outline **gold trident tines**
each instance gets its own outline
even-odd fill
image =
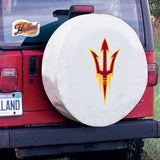
[[[110,91],[111,81],[112,76],[113,78],[114,68],[115,62],[118,54],[120,50],[119,48],[116,52],[114,52],[110,58],[111,60],[112,58],[109,69],[107,69],[107,52],[111,53],[110,52],[109,47],[107,42],[106,39],[107,38],[104,38],[100,51],[101,52],[103,53],[103,71],[100,67],[98,58],[99,59],[100,59],[99,57],[93,50],[89,49],[93,57],[95,63],[96,73],[96,77],[100,78],[99,79],[99,84],[100,90],[102,85],[103,89],[103,93],[104,99],[104,103],[106,103],[106,98],[108,86],[109,84],[109,89]]]

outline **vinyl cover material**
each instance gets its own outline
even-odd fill
[[[71,119],[90,126],[108,126],[122,119],[130,112],[131,112],[138,103],[142,97],[146,88],[147,82],[147,65],[145,53],[140,41],[136,33],[129,25],[119,18],[109,15],[91,14],[89,15],[84,15],[73,18],[67,21],[56,30],[51,37],[46,47],[44,54],[42,66],[42,72],[43,84],[48,97],[55,108],[63,115]]]

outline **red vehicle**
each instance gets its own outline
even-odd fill
[[[158,75],[158,68],[155,62],[155,56],[149,8],[148,2],[143,0],[124,1],[116,0],[112,1],[108,0],[103,0],[97,1],[93,0],[75,1],[71,0],[65,1],[58,1],[54,0],[40,1],[1,0],[0,11],[0,117],[1,137],[0,144],[0,148],[8,150],[15,151],[18,158],[37,156],[60,155],[67,155],[71,158],[78,154],[78,158],[84,159],[84,156],[89,159],[102,155],[109,154],[113,157],[130,160],[140,159],[140,155],[143,145],[142,138],[155,138],[160,137],[159,128],[159,121],[152,119],[142,119],[153,116],[154,104],[154,87],[157,83]],[[87,49],[87,57],[91,56],[90,60],[93,65],[92,69],[88,73],[84,74],[90,82],[87,84],[83,83],[83,79],[77,82],[78,77],[83,77],[79,68],[76,73],[73,68],[78,67],[79,61],[85,66],[85,60],[81,60],[80,53],[88,41],[94,41]],[[74,67],[70,67],[68,73],[72,72],[75,73],[75,80],[72,76],[60,75],[65,72],[65,62],[68,63],[71,54],[68,50],[75,52],[76,48],[69,47],[72,40],[80,49],[76,53],[78,60],[75,64],[71,61],[69,65],[73,63]],[[102,117],[101,122],[91,116],[90,119],[88,112],[95,113],[88,107],[92,104],[95,111],[97,109],[104,113],[111,118],[106,118],[104,114],[99,116]],[[102,89],[95,96],[87,93],[94,93],[94,88],[90,79],[87,75],[91,74],[92,70],[95,77],[95,85],[99,91],[97,79]],[[127,54],[132,61],[123,66],[126,62],[123,57],[123,47],[116,46],[112,51],[112,48],[119,43],[126,44],[126,51],[132,51]],[[120,82],[115,81],[117,66],[121,66],[122,74],[129,74],[125,79],[118,78]],[[118,110],[117,113],[112,115],[113,110],[101,110],[98,106],[110,105],[113,104],[114,111]],[[106,64],[104,58],[107,51],[109,53],[113,51],[110,66]],[[62,58],[62,68],[58,67],[60,62],[52,57],[59,55],[63,55],[66,51],[66,57]],[[99,50],[103,53],[103,71],[100,67],[98,58]],[[104,35],[98,39],[98,36],[105,32],[103,26],[108,27],[109,22],[113,24],[109,28],[108,36]],[[88,36],[91,40],[86,40],[82,45],[81,35]],[[126,88],[125,96],[121,97],[121,91],[125,84]],[[73,88],[67,81],[70,76],[73,80]],[[113,92],[118,99],[111,96],[111,103],[108,99]],[[81,95],[81,88],[89,86]],[[93,100],[92,103],[85,100],[86,96]],[[131,75],[130,69],[135,71],[134,67],[139,69]],[[134,46],[136,54],[132,58],[133,48]],[[114,78],[109,81],[110,74],[114,74]],[[84,106],[86,107],[82,112],[78,109]],[[96,43],[92,35],[97,36]],[[75,33],[80,33],[76,40]],[[138,55],[142,48],[144,52]],[[127,33],[134,33],[131,37]],[[109,37],[113,37],[113,44]],[[97,49],[93,48],[97,43]],[[45,79],[49,74],[49,80]],[[111,82],[111,90],[108,89]],[[104,17],[108,18],[105,23]],[[55,78],[56,82],[51,85]],[[119,108],[114,107],[117,103]],[[102,28],[98,26],[103,23]],[[111,150],[117,152],[115,155]],[[84,113],[87,107],[87,114]],[[92,33],[89,37],[87,33]],[[144,62],[137,61],[143,59]],[[118,85],[118,89],[113,87]],[[66,83],[69,84],[65,89]],[[99,28],[98,33],[95,32]],[[66,49],[61,51],[63,47]],[[77,97],[81,97],[80,101]],[[53,106],[57,107],[57,111]],[[97,28],[92,27],[97,25]]]

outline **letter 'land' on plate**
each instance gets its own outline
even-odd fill
[[[18,100],[7,100],[5,101],[1,100],[0,103],[0,111],[6,111],[19,110],[20,108],[20,101]]]

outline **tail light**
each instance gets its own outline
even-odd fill
[[[79,15],[93,13],[94,11],[94,6],[90,5],[72,5],[69,10],[69,18],[72,18]]]
[[[157,84],[158,80],[158,65],[154,63],[152,64],[148,64],[148,82],[147,86],[151,86],[149,87],[154,86]]]
[[[94,7],[91,5],[75,5],[71,6],[70,10],[73,14],[73,12],[84,13],[93,13],[94,11]]]
[[[5,93],[9,93],[13,92],[17,90],[17,70],[14,68],[5,68],[1,70],[0,75],[0,88],[1,92]]]

